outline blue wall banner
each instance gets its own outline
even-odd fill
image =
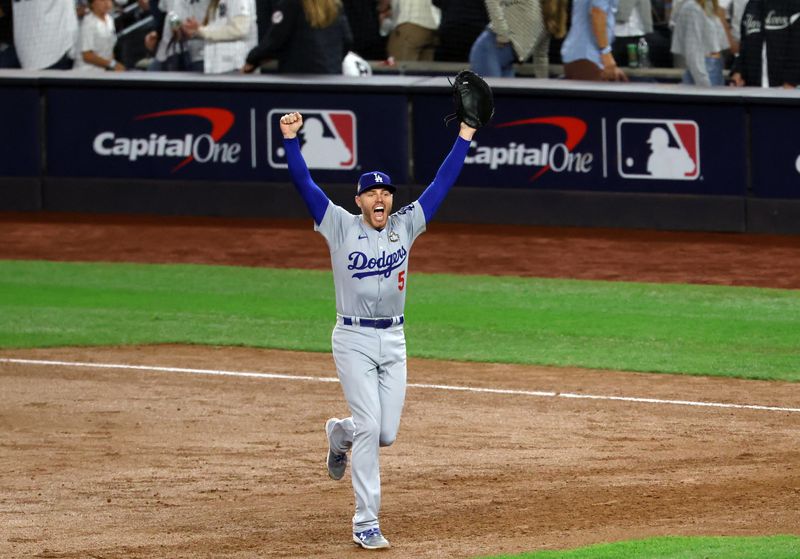
[[[464,186],[586,191],[722,195],[741,196],[746,193],[745,142],[745,112],[743,107],[658,103],[629,103],[599,100],[558,100],[495,96],[496,113],[491,125],[476,133],[457,184]],[[458,129],[455,122],[446,128],[440,124],[444,115],[452,112],[452,100],[441,96],[414,95],[413,137],[416,182],[427,184],[432,179],[441,160],[433,154],[445,154]]]
[[[792,110],[782,107],[753,107],[751,111],[753,188],[753,193],[756,197],[795,199],[800,198],[800,123],[800,116],[796,108]]]
[[[40,124],[40,99],[38,89],[33,87],[14,87],[0,89],[0,158],[0,177],[38,177],[41,173]]]
[[[405,95],[306,94],[273,92],[268,93],[196,91],[69,89],[53,88],[48,94],[46,122],[47,129],[48,168],[51,175],[65,177],[141,178],[167,180],[207,180],[289,182],[289,178],[278,120],[285,113],[296,109],[304,115],[304,127],[300,134],[301,146],[314,179],[322,186],[326,183],[356,183],[359,173],[376,168],[384,169],[399,183],[407,182],[408,138]]]

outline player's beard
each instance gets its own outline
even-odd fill
[[[363,220],[374,229],[381,230],[386,226],[392,208],[393,196],[383,196],[374,200],[366,198],[361,198],[359,205],[362,211]],[[376,208],[382,208],[382,211],[376,211]]]

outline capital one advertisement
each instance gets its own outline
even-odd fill
[[[0,96],[0,177],[38,177],[40,173],[40,139],[39,134],[40,104],[38,91],[34,88],[1,88]]]
[[[560,100],[499,96],[495,97],[496,110],[492,123],[478,131],[472,142],[457,184],[467,186],[544,190],[570,190],[649,193],[743,195],[746,189],[744,110],[739,107],[712,107],[695,105],[570,99]],[[445,156],[459,129],[454,121],[447,127],[441,126],[442,116],[452,111],[450,99],[421,95],[415,98],[414,118],[415,180],[424,184],[432,180],[441,161],[436,154]]]
[[[399,183],[407,180],[408,146],[405,97],[396,95],[296,94],[190,91],[124,90],[55,90],[49,94],[47,117],[48,137],[48,171],[52,176],[80,177],[139,178],[166,180],[207,180],[285,182],[290,180],[278,119],[287,112],[298,110],[304,115],[304,126],[299,135],[301,149],[314,179],[322,186],[326,183],[355,183],[360,173],[375,168],[385,169]]]

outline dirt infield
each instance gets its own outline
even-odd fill
[[[0,357],[142,365],[140,369],[98,368],[69,365],[0,362],[0,465],[4,485],[0,497],[0,557],[105,558],[283,557],[345,558],[365,556],[348,541],[353,499],[348,475],[339,483],[326,478],[324,419],[347,413],[330,355],[215,347],[152,346],[1,351]],[[411,359],[407,405],[397,443],[382,452],[384,531],[395,547],[382,555],[397,558],[467,557],[670,534],[741,535],[800,533],[800,413],[795,411],[686,405],[662,400],[674,400],[800,408],[797,384],[504,365],[483,365]],[[505,273],[536,276],[684,282],[800,288],[800,238],[436,225],[415,244],[410,271]],[[328,256],[322,239],[308,229],[310,223],[0,214],[0,258],[208,263],[328,268]],[[269,378],[201,374],[200,370],[261,372],[287,375]],[[509,392],[455,391],[425,385],[504,389]],[[569,395],[646,398],[650,401],[577,398]],[[154,370],[149,366],[196,370]]]

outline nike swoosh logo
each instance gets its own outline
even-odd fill
[[[361,236],[360,234],[358,238],[359,240],[366,239],[369,237],[365,234],[362,234]]]

